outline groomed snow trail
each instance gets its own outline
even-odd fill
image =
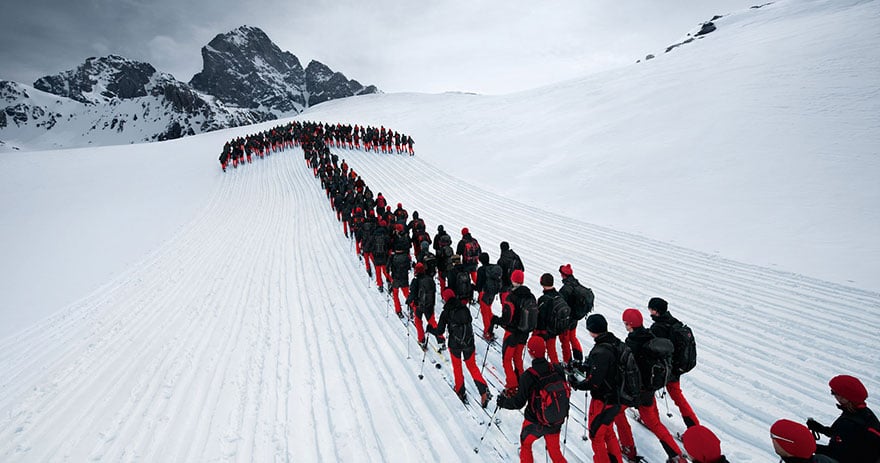
[[[124,275],[56,315],[0,344],[0,461],[515,461],[521,414],[499,410],[502,431],[490,429],[479,456],[471,451],[483,431],[462,407],[441,375],[450,375],[448,363],[438,372],[426,365],[424,381],[417,378],[421,353],[405,330],[365,272],[298,148],[224,174],[209,205],[171,240]],[[599,227],[511,202],[450,177],[421,158],[337,150],[375,191],[423,216],[432,234],[442,222],[453,237],[466,225],[495,261],[500,241],[508,241],[526,262],[526,284],[539,294],[538,278],[546,271],[557,277],[559,264],[572,263],[576,276],[597,293],[597,311],[607,316],[611,330],[624,337],[620,314],[625,307],[643,308],[651,296],[668,299],[672,313],[694,328],[699,350],[699,367],[683,379],[683,390],[705,425],[718,432],[730,461],[769,461],[767,429],[777,418],[834,417],[826,391],[828,378],[845,372],[859,376],[871,392],[880,390],[876,333],[880,330],[880,295],[739,263]],[[582,442],[584,395],[577,392],[565,439],[568,461],[591,461],[589,442]],[[485,376],[495,393],[503,381],[500,352],[491,347]],[[633,427],[641,453],[654,461],[663,461],[659,444],[643,430]],[[674,432],[684,428],[677,416],[664,420]],[[580,340],[586,350],[593,344],[581,326]],[[477,341],[477,357],[481,362],[488,346]],[[474,397],[473,383],[465,372],[465,385]]]

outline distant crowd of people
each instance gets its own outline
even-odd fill
[[[595,463],[641,462],[631,428],[631,420],[652,431],[671,463],[726,463],[718,437],[702,423],[681,390],[681,378],[696,367],[696,343],[692,329],[672,315],[667,301],[659,297],[650,298],[644,309],[626,308],[619,319],[628,334],[623,341],[609,331],[606,317],[593,312],[594,292],[576,279],[571,264],[561,264],[554,274],[544,273],[536,280],[542,291],[538,298],[525,283],[524,263],[507,242],[500,243],[499,256],[494,264],[467,227],[462,228],[457,245],[442,224],[431,237],[424,218],[415,210],[410,214],[399,201],[393,209],[381,192],[374,195],[369,185],[346,161],[330,151],[330,146],[346,147],[349,138],[329,136],[326,124],[296,122],[257,136],[264,141],[250,145],[249,138],[237,145],[265,150],[301,146],[305,163],[321,184],[345,236],[354,241],[354,250],[379,292],[389,292],[396,316],[413,321],[419,348],[428,349],[428,335],[432,335],[440,351],[449,350],[455,391],[461,401],[468,404],[462,368],[464,362],[476,386],[481,407],[486,408],[493,396],[475,358],[477,336],[491,344],[497,341],[495,331],[502,328],[501,351],[505,385],[496,398],[497,409],[525,409],[520,439],[520,461],[533,462],[532,447],[536,440],[544,437],[549,458],[557,463],[566,461],[560,445],[560,434],[568,416],[572,390],[587,390],[591,399],[586,413],[585,439],[590,439]],[[829,427],[809,418],[804,425],[790,420],[779,420],[769,428],[773,449],[784,463],[877,463],[880,458],[880,423],[865,402],[869,394],[859,378],[840,374],[828,383],[842,415]],[[686,431],[675,435],[661,422],[656,394],[667,394],[678,408]],[[576,332],[583,319],[593,344],[585,354]],[[440,317],[435,317],[437,294],[442,302]],[[820,435],[828,436],[828,444],[817,445]],[[526,352],[532,360],[529,369],[523,365]],[[476,323],[470,307],[479,306]],[[651,317],[651,326],[646,326],[645,314]],[[492,310],[497,300],[501,310]],[[558,340],[562,356],[555,349]]]
[[[393,153],[414,155],[414,142],[411,136],[383,127],[364,126],[345,124],[332,124],[320,122],[305,122],[293,121],[255,134],[236,138],[225,143],[219,158],[222,170],[225,172],[228,167],[237,168],[245,163],[250,164],[254,158],[263,158],[273,153],[300,145],[305,141],[313,142],[320,140],[324,146],[361,150],[369,152]]]

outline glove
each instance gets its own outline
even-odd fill
[[[809,430],[818,433],[824,434],[826,427],[812,418],[807,418],[806,424]]]
[[[496,406],[500,408],[504,408],[503,404],[504,400],[504,394],[499,394],[496,399]]]

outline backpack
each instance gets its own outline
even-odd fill
[[[373,253],[375,255],[386,255],[388,251],[388,241],[387,236],[378,237],[374,240]]]
[[[674,346],[674,352],[672,362],[674,373],[681,374],[691,371],[696,365],[696,360],[697,354],[696,349],[696,345],[692,330],[685,324],[680,322],[671,326],[670,335],[670,339]]]
[[[558,334],[566,332],[569,328],[571,317],[571,309],[561,296],[557,296],[552,299],[552,305],[547,327],[554,333]]]
[[[572,290],[567,301],[571,309],[572,315],[576,320],[580,320],[586,317],[591,312],[594,307],[594,295],[591,289],[581,285],[576,279],[573,282],[569,284]]]
[[[459,348],[470,345],[473,340],[473,331],[472,318],[470,312],[465,305],[461,305],[454,312],[450,314],[448,328],[449,337],[450,341],[448,345],[452,348]]]
[[[537,376],[537,386],[533,390],[529,401],[531,409],[534,413],[539,424],[546,427],[558,426],[562,424],[569,415],[571,389],[564,375],[553,367],[550,373],[544,376]]]
[[[471,278],[468,272],[462,271],[458,271],[455,275],[455,284],[454,289],[456,296],[463,299],[466,298],[469,300],[472,297]]]
[[[616,376],[610,384],[617,395],[618,403],[630,407],[637,407],[639,404],[639,398],[642,386],[641,381],[641,374],[634,356],[630,348],[623,342],[619,341],[617,347],[606,344],[615,356],[617,361],[617,372]]]
[[[418,280],[418,288],[419,292],[418,299],[418,307],[424,311],[427,309],[433,309],[436,298],[435,294],[436,288],[432,278],[428,277],[423,277]]]
[[[517,315],[517,319],[516,328],[523,332],[531,332],[537,327],[538,309],[536,298],[530,293],[520,301],[520,308]]]
[[[674,346],[671,340],[655,336],[643,346],[641,352],[644,357],[642,372],[642,381],[644,389],[654,391],[661,389],[666,385],[673,371],[672,362],[672,357],[674,350]]]
[[[501,290],[501,282],[502,270],[500,266],[496,264],[486,264],[485,274],[486,280],[484,287],[485,293],[496,294]]]
[[[466,264],[473,264],[477,262],[481,253],[481,249],[479,244],[476,239],[470,238],[472,239],[465,243],[464,252],[462,258],[462,262]]]

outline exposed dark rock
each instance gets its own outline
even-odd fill
[[[702,25],[701,29],[694,35],[698,37],[706,35],[716,30],[717,29],[713,22],[711,21],[710,21],[703,24]]]
[[[147,95],[147,85],[156,71],[152,65],[128,60],[122,57],[114,55],[99,58],[88,58],[85,63],[74,70],[67,71],[51,76],[44,76],[33,83],[34,87],[45,92],[73,99],[80,102],[94,104],[102,102],[107,102],[114,98],[125,99],[133,98]],[[95,87],[100,81],[106,89],[99,95],[93,95]]]

